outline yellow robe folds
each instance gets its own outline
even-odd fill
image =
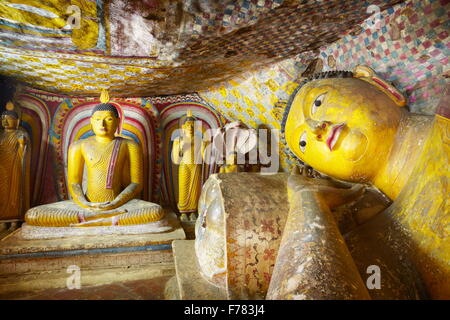
[[[0,132],[0,221],[11,220],[22,220],[24,213],[29,207],[29,172],[30,154],[27,133],[21,130],[5,131]]]

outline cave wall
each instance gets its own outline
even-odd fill
[[[194,92],[224,81],[246,69],[259,67],[294,56],[316,53],[319,47],[333,42],[371,15],[369,8],[374,5],[381,10],[404,0],[307,0],[78,0],[1,0],[0,7],[0,74],[11,76],[36,88],[54,93],[77,96],[93,96],[106,86],[114,96],[153,96]]]

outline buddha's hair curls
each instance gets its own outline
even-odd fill
[[[1,113],[1,116],[10,116],[17,120],[18,119],[19,119],[18,113],[14,111],[10,110],[6,110]]]
[[[92,111],[91,116],[97,111],[109,111],[113,112],[116,118],[119,118],[119,114],[117,109],[113,104],[109,103],[100,103],[95,106]]]
[[[287,145],[285,137],[285,127],[289,112],[293,101],[295,97],[299,91],[303,86],[309,82],[314,80],[336,78],[353,78],[353,72],[340,70],[338,71],[331,71],[316,73],[305,79],[298,85],[294,91],[290,96],[285,108],[281,125],[281,138],[286,154],[297,161],[300,165],[304,165],[303,161],[302,161],[291,151]]]

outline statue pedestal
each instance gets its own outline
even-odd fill
[[[184,231],[177,220],[175,214],[169,213],[169,218],[173,228],[169,231],[158,233],[82,235],[61,238],[43,239],[24,239],[20,228],[0,241],[0,294],[17,291],[30,291],[66,287],[68,278],[74,274],[68,272],[68,266],[76,266],[80,269],[81,286],[101,285],[116,282],[137,280],[174,274],[172,247],[172,240],[182,240],[186,238]]]
[[[177,240],[173,242],[173,251],[176,273],[176,279],[178,292],[174,292],[174,288],[175,280],[171,279],[167,284],[170,288],[166,287],[166,299],[197,300],[226,300],[227,296],[224,289],[217,287],[210,283],[201,276],[200,271],[195,253],[194,240]]]

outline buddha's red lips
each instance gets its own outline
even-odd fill
[[[326,143],[331,152],[333,149],[339,138],[341,132],[345,125],[345,123],[343,123],[333,126],[330,134],[326,141]]]

